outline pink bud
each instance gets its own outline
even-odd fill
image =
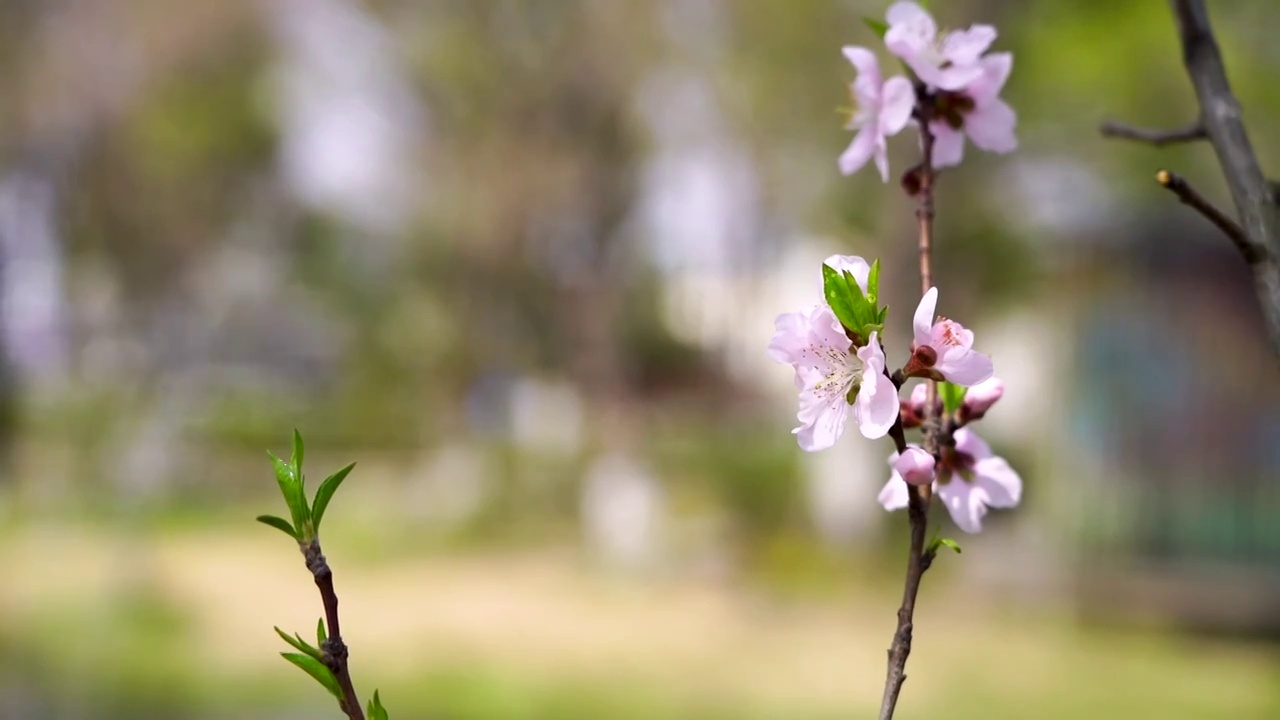
[[[933,481],[935,461],[932,455],[917,447],[912,446],[893,460],[893,468],[907,483],[917,485],[925,485]]]
[[[981,418],[1002,396],[1004,391],[1004,383],[996,377],[992,377],[969,388],[965,396],[963,404],[963,411],[966,417],[973,419]]]
[[[927,397],[927,383],[921,382],[914,387],[910,396],[910,407],[913,412],[918,415],[923,416],[925,412]]]

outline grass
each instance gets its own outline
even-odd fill
[[[399,551],[368,565],[337,540],[363,534],[335,519],[329,557],[334,563],[357,686],[366,694],[378,685],[394,717],[505,720],[784,718],[799,720],[870,716],[877,702],[894,607],[893,588],[880,581],[782,597],[747,587],[687,578],[620,579],[589,571],[575,551],[490,549],[419,556]],[[203,524],[190,527],[160,524],[118,533],[105,524],[17,527],[0,538],[0,563],[9,570],[7,588],[0,598],[6,676],[18,677],[56,702],[74,702],[84,717],[249,718],[338,715],[331,702],[310,680],[278,658],[272,625],[307,631],[320,613],[314,589],[287,539],[262,527]],[[899,718],[1244,718],[1280,716],[1280,667],[1274,647],[1182,636],[1169,631],[1080,628],[1058,611],[1006,605],[949,588],[945,571],[925,590],[917,619],[917,639]]]

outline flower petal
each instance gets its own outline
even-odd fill
[[[803,348],[807,345],[807,340],[809,325],[806,314],[797,312],[779,314],[775,320],[775,332],[768,347],[769,356],[777,362],[794,364],[798,362]]]
[[[881,133],[886,136],[891,136],[896,134],[904,128],[909,120],[916,101],[914,88],[912,84],[905,76],[895,76],[884,83],[881,93],[881,104],[879,116],[879,128]]]
[[[887,183],[889,176],[889,171],[887,149],[887,144],[883,135],[877,132],[876,139],[876,144],[874,156],[875,164],[883,182]]]
[[[866,80],[865,86],[878,88],[881,84],[881,75],[877,57],[869,50],[859,46],[847,45],[842,48],[842,53],[852,63],[857,73],[859,81]]]
[[[968,427],[956,429],[953,437],[956,450],[978,460],[994,457],[987,443]]]
[[[1006,153],[1016,149],[1018,144],[1015,131],[1016,125],[1016,115],[1010,106],[1000,99],[992,99],[984,105],[979,105],[966,116],[964,126],[965,132],[977,147],[990,152]]]
[[[844,398],[839,396],[832,398],[815,393],[808,387],[800,395],[801,408],[798,417],[802,424],[793,431],[802,450],[814,452],[832,447],[843,433],[850,406]]]
[[[963,158],[964,146],[964,134],[944,122],[936,121],[928,125],[934,136],[932,159],[935,168],[949,167],[959,165]]]
[[[1013,60],[1012,53],[1005,52],[992,54],[982,58],[978,63],[983,73],[967,87],[967,93],[979,107],[997,97],[1003,88],[1011,72]]]
[[[988,511],[983,501],[984,493],[975,491],[974,486],[958,477],[954,477],[951,481],[937,486],[936,495],[946,507],[955,524],[966,533],[979,533],[982,528],[982,519]]]
[[[877,439],[885,436],[898,419],[900,409],[895,385],[881,371],[872,378],[865,375],[856,399],[855,410],[861,434],[870,439]]]
[[[931,287],[922,297],[915,312],[913,320],[914,343],[918,346],[928,345],[931,338],[931,331],[936,307],[938,292],[936,287]]]
[[[1010,508],[1019,505],[1022,489],[1022,481],[1018,473],[1001,457],[992,457],[976,462],[974,469],[976,475],[974,483],[986,493],[988,506],[999,508]]]
[[[949,382],[964,386],[971,386],[986,380],[992,376],[994,368],[991,359],[983,354],[962,346],[945,346],[941,348],[934,346],[934,350],[941,350],[933,369],[939,372]]]
[[[851,175],[863,167],[872,156],[876,149],[876,134],[871,126],[864,126],[855,136],[846,150],[839,156],[838,165],[843,175]]]
[[[884,486],[878,496],[878,502],[889,512],[907,507],[909,501],[908,488],[907,484],[895,473]]]
[[[937,28],[932,16],[917,3],[908,1],[902,1],[891,5],[886,12],[886,19],[890,27],[885,37],[888,41],[888,33],[893,32],[894,28],[899,28],[901,32],[909,32],[912,37],[931,43],[936,36]]]
[[[996,29],[990,25],[976,24],[967,29],[949,32],[942,43],[942,56],[952,64],[958,66],[964,66],[978,63],[980,57],[990,46],[997,37]]]
[[[851,273],[863,292],[867,292],[870,269],[870,265],[864,258],[854,255],[832,255],[824,260],[824,264],[842,274],[846,271]]]

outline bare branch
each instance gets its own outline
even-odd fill
[[[1242,121],[1240,105],[1231,90],[1203,0],[1170,0],[1178,28],[1185,66],[1194,86],[1201,110],[1201,121],[1209,137],[1228,185],[1243,232],[1243,241],[1248,247],[1246,254],[1255,272],[1255,282],[1274,349],[1280,354],[1280,266],[1277,262],[1277,251],[1280,244],[1280,212],[1274,192],[1262,172]]]
[[[1237,222],[1221,211],[1195,189],[1182,177],[1167,170],[1159,170],[1155,176],[1158,183],[1175,194],[1181,202],[1195,209],[1221,230],[1235,245],[1250,265],[1263,261],[1267,253],[1259,255],[1256,247],[1249,243],[1244,231]]]
[[[301,546],[308,570],[312,572],[315,583],[320,592],[325,612],[327,638],[322,644],[325,665],[334,673],[343,695],[339,705],[350,720],[365,720],[364,712],[358,701],[349,672],[348,659],[348,649],[341,636],[340,621],[338,611],[338,600],[334,587],[332,572],[322,551],[318,539],[313,538],[308,544]]]
[[[1156,129],[1142,128],[1117,121],[1107,120],[1102,123],[1099,128],[1101,134],[1105,137],[1125,139],[1153,145],[1158,147],[1166,145],[1208,139],[1207,132],[1202,124],[1197,121],[1178,128],[1166,129]]]

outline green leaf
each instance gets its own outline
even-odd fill
[[[324,623],[324,618],[319,618],[317,626],[317,646],[322,648],[327,639],[327,635]]]
[[[836,316],[845,327],[856,331],[858,324],[854,300],[849,290],[847,281],[839,272],[824,263],[822,267],[824,282],[824,297]]]
[[[293,434],[293,448],[290,463],[294,469],[295,473],[299,479],[303,478],[302,468],[303,464],[305,448],[304,443],[299,431],[295,428]]]
[[[866,26],[876,33],[877,37],[883,39],[889,27],[887,23],[883,21],[867,17],[863,17],[863,21]]]
[[[389,720],[389,716],[386,710],[382,705],[380,699],[379,692],[375,689],[374,695],[372,700],[368,701],[367,706],[367,710],[368,720]]]
[[[951,549],[958,554],[962,552],[961,548],[955,540],[948,538],[940,538],[936,541],[939,545],[947,547]]]
[[[265,515],[261,515],[256,518],[256,520],[270,526],[280,530],[296,540],[298,539],[297,533],[291,524],[286,520],[277,516]]]
[[[318,532],[322,518],[331,499],[338,488],[355,466],[357,464],[353,462],[326,478],[319,487],[315,496],[311,513],[314,530]]]
[[[296,649],[318,660],[322,660],[323,655],[319,649],[311,646],[301,639],[300,635],[296,634],[292,637],[287,634],[278,627],[274,627],[275,631],[283,640]]]
[[[880,264],[877,258],[871,265],[868,278],[868,287],[866,295],[867,300],[874,310],[878,300],[878,287],[880,271]]]
[[[318,681],[322,685],[336,698],[341,701],[343,697],[342,692],[334,675],[320,660],[307,654],[299,653],[280,653],[286,660],[298,667]]]
[[[309,510],[306,503],[301,483],[293,468],[268,450],[268,455],[271,457],[279,486],[290,511],[294,526],[300,536],[309,519]]]
[[[945,413],[950,413],[954,412],[962,405],[967,389],[967,388],[945,381],[938,383],[938,395],[942,399]]]

